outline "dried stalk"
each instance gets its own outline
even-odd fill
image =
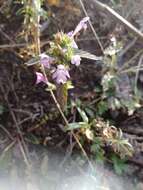
[[[36,51],[36,55],[37,55],[41,54],[40,41],[40,32],[39,27],[40,17],[37,15],[36,19],[35,20],[35,29],[34,27],[35,34],[33,34],[35,38]],[[54,94],[52,89],[50,87],[49,91],[56,105],[56,106],[60,113],[66,125],[67,128],[69,124],[67,119],[64,114],[60,105],[57,100],[55,95]],[[87,160],[91,168],[93,168],[91,163],[89,159],[87,154],[81,144],[79,140],[74,133],[75,132],[71,132],[71,133],[76,141],[80,148]],[[47,85],[49,86],[49,84],[45,70],[44,66],[41,64],[40,63],[41,68],[41,72],[42,71],[44,76],[46,80]],[[36,14],[35,12],[35,16],[37,13],[38,15],[37,7],[35,7],[34,11],[35,9],[37,12]],[[35,4],[34,2],[33,6],[36,6],[36,2]],[[39,7],[38,7],[39,9],[41,8]],[[39,39],[36,39],[37,38]]]
[[[95,37],[95,38],[97,41],[101,49],[103,54],[104,54],[104,49],[100,40],[97,33],[96,32],[90,20],[88,21],[91,29]],[[84,12],[87,17],[88,17],[88,14],[86,10],[82,0],[79,0],[79,1]]]
[[[100,11],[103,11],[110,14],[113,18],[117,20],[117,22],[121,23],[122,24],[133,33],[139,38],[142,40],[143,40],[143,33],[138,29],[134,26],[128,21],[124,18],[111,8],[108,6],[102,3],[97,0],[93,0],[93,1],[97,7],[97,9],[98,7]]]

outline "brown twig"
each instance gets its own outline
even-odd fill
[[[2,125],[0,123],[0,128],[6,133],[11,140],[15,140],[14,139],[13,137],[8,130]]]
[[[16,43],[6,34],[7,33],[3,31],[1,27],[0,28],[0,35],[1,33],[3,37],[4,35],[4,39],[5,38],[13,44]]]
[[[4,98],[7,104],[9,111],[14,122],[15,126],[17,130],[17,132],[20,138],[21,142],[20,142],[24,152],[25,152],[26,157],[27,155],[27,161],[28,159],[28,151],[24,140],[22,132],[18,124],[16,116],[12,109],[7,96],[5,95],[5,91],[3,86],[0,82],[0,88],[3,95],[4,93]],[[30,165],[29,163],[28,166]]]
[[[4,157],[6,153],[7,152],[15,145],[16,141],[16,139],[11,142],[10,141],[10,145],[9,143],[8,146],[6,146],[6,149],[5,147],[0,157],[0,159],[4,158]]]
[[[100,47],[103,54],[104,54],[104,49],[100,40],[97,33],[96,32],[90,20],[88,21],[91,29],[95,37],[95,38],[97,41]],[[85,15],[88,17],[88,14],[86,10],[82,0],[79,0],[80,3]]]
[[[143,40],[143,33],[138,29],[134,26],[128,21],[124,18],[111,8],[108,6],[102,3],[97,0],[93,0],[93,1],[99,10],[103,11],[110,14],[113,18],[117,20],[117,22],[121,23],[122,24],[127,28],[139,38]]]

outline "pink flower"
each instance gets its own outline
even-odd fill
[[[40,63],[43,65],[45,65],[43,66],[49,69],[50,67],[50,66],[54,60],[55,59],[49,56],[44,53],[40,55]]]
[[[62,84],[67,83],[65,82],[69,79],[67,78],[70,78],[69,72],[68,71],[65,67],[64,65],[58,65],[57,69],[56,70],[53,75],[53,79],[56,80],[57,84]]]
[[[90,18],[88,17],[86,17],[82,19],[76,27],[73,33],[72,32],[72,37],[73,37],[79,32],[83,29],[86,30],[87,28],[87,22],[88,22]]]
[[[43,74],[39,72],[36,72],[36,78],[37,76],[36,83],[37,84],[41,82],[47,83],[47,80]]]
[[[81,65],[80,64],[81,59],[79,55],[74,55],[73,57],[72,55],[71,62],[72,64],[77,66]]]

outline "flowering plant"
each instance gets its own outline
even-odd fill
[[[86,17],[82,19],[77,26],[74,31],[72,31],[67,34],[60,32],[55,35],[54,34],[54,39],[51,43],[50,41],[50,48],[47,53],[43,53],[39,56],[40,58],[40,63],[47,69],[51,70],[52,72],[52,77],[58,85],[59,84],[65,84],[70,77],[69,72],[70,66],[69,62],[70,63],[79,67],[81,59],[80,56],[74,53],[74,49],[78,49],[78,47],[74,39],[75,36],[83,29],[85,30],[87,27],[87,23],[89,19],[89,17]],[[46,83],[45,77],[39,77],[39,73],[36,73],[37,77],[37,79],[36,83],[44,82]],[[54,68],[54,72],[53,70]]]
[[[39,60],[41,67],[43,67],[45,71],[45,74],[41,72],[36,72],[37,80],[36,79],[36,84],[37,84],[42,82],[47,84],[50,79],[55,85],[58,92],[60,91],[60,95],[56,98],[60,97],[60,101],[59,102],[61,106],[64,105],[64,108],[66,104],[65,100],[68,98],[63,96],[67,95],[67,91],[69,87],[68,85],[70,81],[71,78],[69,73],[71,65],[79,66],[81,61],[81,59],[80,55],[76,53],[75,48],[77,51],[78,47],[78,46],[75,41],[75,36],[82,30],[86,30],[89,17],[84,17],[79,23],[76,27],[75,30],[68,33],[58,32],[58,33],[54,35],[54,39],[50,43],[50,47],[46,52],[39,55]],[[58,88],[62,89],[63,90],[58,90]],[[65,101],[62,103],[63,99]]]
[[[85,17],[79,22],[74,31],[71,31],[67,33],[61,32],[56,33],[54,36],[53,41],[49,42],[50,47],[46,52],[42,53],[37,57],[33,59],[28,61],[26,64],[30,66],[31,65],[38,63],[40,63],[41,68],[41,72],[36,72],[36,84],[38,84],[42,82],[48,85],[50,87],[48,88],[56,89],[57,93],[57,98],[58,102],[63,109],[63,111],[66,106],[67,99],[68,89],[72,88],[71,81],[70,70],[72,65],[79,66],[81,62],[81,58],[85,58],[95,60],[102,60],[102,57],[97,57],[97,56],[82,50],[78,48],[78,46],[75,41],[75,37],[78,35],[81,30],[86,30],[87,28],[87,24],[89,20],[89,17]]]

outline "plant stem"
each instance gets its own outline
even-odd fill
[[[41,53],[40,42],[40,33],[39,26],[40,18],[38,14],[39,14],[39,11],[36,11],[39,9],[40,11],[40,7],[39,6],[37,10],[36,4],[37,6],[36,1],[33,1],[33,6],[35,6],[35,9],[34,9],[36,13],[33,15],[36,15],[34,27],[34,31],[33,36],[35,40],[34,39],[36,47],[35,50],[37,51],[35,52],[38,57]],[[57,100],[54,94],[52,89],[50,88],[49,90],[52,97],[56,105],[56,106],[60,113],[66,125],[66,129],[67,128],[69,124],[68,121],[63,112],[60,105]],[[81,144],[79,140],[74,133],[75,132],[71,132],[71,133],[76,141],[80,148],[87,160],[91,168],[93,169],[92,164],[89,159],[87,154]],[[48,87],[49,85],[49,84],[46,73],[44,66],[45,65],[40,64],[41,68],[41,70],[46,80],[46,83]]]

